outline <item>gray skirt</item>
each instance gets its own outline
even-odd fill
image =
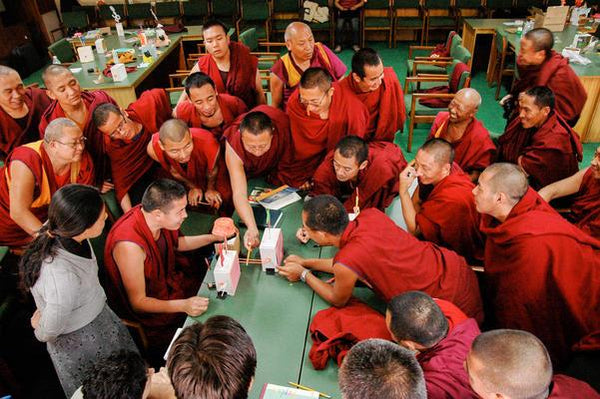
[[[81,385],[89,367],[114,352],[123,349],[138,352],[136,347],[127,329],[113,311],[105,304],[103,310],[92,322],[78,330],[64,335],[60,335],[56,340],[47,343],[47,348],[66,397],[70,398]]]

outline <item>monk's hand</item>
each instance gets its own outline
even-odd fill
[[[277,267],[279,274],[286,278],[292,282],[299,281],[303,271],[306,270],[304,267],[297,263],[291,262],[287,262],[283,265]]]
[[[193,188],[189,190],[188,195],[188,203],[192,206],[197,206],[201,202],[203,197],[203,193],[202,189],[198,188]]]
[[[309,191],[312,187],[313,185],[311,181],[306,181],[306,182],[301,185],[300,184],[299,190],[302,191]]]
[[[297,255],[289,255],[288,257],[284,259],[284,265],[290,263],[296,263],[304,267],[305,267],[304,263],[305,259]]]
[[[400,174],[399,181],[399,189],[400,193],[407,194],[409,191],[409,189],[416,178],[417,177],[417,173],[414,167],[415,162],[414,160],[410,162]]]
[[[184,301],[184,312],[193,317],[198,316],[202,314],[207,310],[209,302],[208,298],[195,296],[188,298]]]
[[[297,230],[296,237],[302,244],[307,244],[310,239],[309,235],[303,227],[301,227]]]
[[[168,370],[164,367],[161,367],[159,372],[155,372],[153,368],[148,368],[148,374],[152,375],[151,379],[150,390],[149,398],[175,398],[175,393],[173,388],[168,374]]]
[[[219,192],[215,190],[211,189],[207,189],[204,196],[206,201],[210,204],[210,206],[216,209],[219,209],[222,203],[222,198]]]
[[[511,100],[513,96],[510,94],[506,94],[499,102],[499,104],[502,106]]]
[[[245,234],[244,237],[244,245],[247,250],[250,251],[254,248],[258,247],[260,244],[259,233],[257,229],[248,229]]]
[[[102,194],[104,194],[108,192],[113,189],[114,189],[114,184],[108,181],[104,181],[100,190]]]
[[[31,326],[35,329],[37,329],[39,326],[40,319],[41,317],[41,313],[39,309],[36,309],[30,320],[31,324]]]

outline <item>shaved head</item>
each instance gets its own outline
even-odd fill
[[[183,140],[190,132],[188,125],[183,121],[179,119],[170,119],[163,123],[159,131],[159,137],[160,141],[164,144],[168,140],[177,143]]]
[[[42,75],[42,78],[46,86],[48,87],[48,83],[49,79],[54,77],[63,75],[64,74],[68,74],[73,75],[71,71],[67,68],[61,65],[49,65],[44,71]]]
[[[479,93],[475,89],[471,88],[463,88],[457,92],[454,98],[471,108],[476,109],[481,105],[482,99]]]
[[[501,192],[507,195],[515,204],[521,200],[528,190],[529,184],[526,176],[522,169],[518,165],[510,163],[496,163],[487,167],[482,174],[485,174],[488,179],[488,183],[493,191],[497,193]]]
[[[284,41],[289,41],[299,33],[304,33],[311,32],[311,28],[306,24],[302,22],[291,22],[287,27],[284,34]]]
[[[44,132],[44,141],[48,143],[52,141],[59,141],[63,136],[65,129],[76,129],[80,131],[80,129],[76,123],[71,120],[67,118],[56,118],[49,123]]]
[[[502,329],[485,332],[478,336],[474,341],[467,359],[468,372],[471,378],[473,389],[482,397],[499,394],[514,399],[537,398],[546,398],[547,396],[553,373],[551,361],[548,353],[542,342],[531,333],[517,330]]]
[[[534,51],[545,51],[547,56],[549,55],[554,45],[554,38],[552,32],[546,28],[536,28],[529,31],[524,35],[524,39],[531,41]]]
[[[300,87],[303,89],[312,89],[318,87],[324,92],[330,89],[332,85],[333,79],[329,72],[323,68],[315,67],[311,67],[306,70],[302,75],[300,82]]]
[[[0,77],[7,76],[13,74],[20,76],[18,72],[15,70],[7,66],[1,65],[0,66]]]
[[[440,164],[449,164],[451,165],[454,161],[454,150],[451,145],[445,140],[437,138],[433,138],[426,141],[420,149],[420,151],[424,151],[434,156],[435,161]]]

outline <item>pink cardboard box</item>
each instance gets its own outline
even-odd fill
[[[225,292],[231,296],[235,295],[240,276],[240,268],[238,255],[237,251],[225,250],[218,258],[213,270],[216,288],[220,292]]]

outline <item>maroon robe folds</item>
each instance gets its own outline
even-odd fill
[[[511,121],[503,134],[498,139],[498,160],[518,164],[518,159],[521,155],[521,165],[529,176],[530,184],[535,190],[575,174],[578,170],[578,164],[582,159],[582,146],[578,135],[568,125],[562,117],[555,112],[551,112],[541,127],[526,129],[522,127],[520,119],[516,118]]]
[[[366,107],[369,113],[369,121],[366,136],[367,141],[384,141],[393,142],[397,131],[402,130],[406,116],[404,100],[404,95],[402,88],[392,67],[386,67],[384,70],[383,80],[381,86],[376,90],[372,92],[361,92],[351,74],[342,79],[339,86],[346,92],[357,97]]]
[[[569,60],[553,50],[552,53],[541,65],[532,67],[525,67],[521,66],[517,63],[518,78],[515,82],[511,93],[516,100],[520,93],[536,86],[545,86],[552,90],[556,98],[555,106],[556,111],[567,121],[570,126],[574,126],[579,118],[587,98],[587,94],[585,89],[582,84],[580,79],[569,65]]]
[[[270,148],[266,153],[258,157],[246,151],[242,142],[241,135],[239,127],[242,121],[247,114],[240,115],[233,124],[229,127],[225,133],[226,140],[236,154],[241,160],[244,166],[244,170],[248,178],[253,178],[261,176],[265,176],[268,182],[277,182],[276,175],[277,169],[279,164],[285,155],[289,154],[288,147],[291,143],[290,127],[289,118],[283,111],[267,105],[259,105],[249,112],[262,112],[268,116],[271,120],[273,125],[273,133]]]
[[[299,91],[294,92],[288,101],[287,112],[289,116],[292,135],[292,144],[289,149],[293,152],[292,161],[287,165],[282,167],[282,181],[291,186],[299,187],[310,179],[328,152],[334,149],[341,138],[347,135],[353,135],[364,137],[366,130],[369,116],[366,108],[356,97],[344,96],[337,83],[333,83],[334,91],[329,111],[328,119],[322,119],[317,115],[311,113],[307,115],[306,109],[299,101]]]
[[[481,230],[487,235],[485,258],[486,295],[494,312],[495,327],[526,330],[534,334],[544,343],[550,353],[556,368],[561,368],[572,350],[600,350],[600,242],[584,233],[565,220],[530,188],[526,194],[514,207],[504,222],[500,223],[489,215],[482,215]]]
[[[24,101],[30,111],[22,118],[25,119],[24,127],[20,124],[5,111],[0,106],[0,160],[4,161],[10,152],[15,148],[23,144],[39,140],[39,125],[42,115],[45,111],[52,101],[47,95],[45,90],[34,88],[29,88],[25,90]]]
[[[185,315],[181,313],[145,313],[137,312],[132,308],[124,286],[118,266],[113,256],[114,247],[120,242],[131,242],[140,247],[145,253],[144,266],[145,296],[162,300],[170,300],[185,299],[196,295],[198,291],[206,270],[202,265],[191,261],[190,256],[177,251],[178,239],[182,234],[178,231],[162,229],[160,234],[165,243],[163,251],[154,238],[141,211],[141,205],[137,205],[122,216],[113,226],[107,238],[104,253],[105,268],[108,281],[105,287],[110,307],[122,318],[141,323],[145,330],[152,344],[164,345],[169,342],[175,329],[184,319]],[[153,334],[155,329],[164,333]],[[165,329],[170,330],[170,336]]]
[[[407,163],[400,148],[393,143],[381,142],[371,142],[369,146],[368,166],[359,172],[356,182],[339,182],[333,166],[334,150],[329,153],[314,174],[311,195],[330,194],[341,200],[348,212],[354,212],[353,208],[356,204],[356,196],[358,190],[358,204],[361,210],[373,207],[383,211],[387,208],[398,194],[399,184],[399,174],[405,167]]]
[[[454,161],[467,173],[474,171],[481,171],[491,164],[495,157],[496,153],[496,148],[492,140],[488,131],[479,120],[474,118],[465,130],[462,137],[458,140],[450,143],[455,151],[455,156]],[[440,138],[449,141],[447,134],[449,116],[449,112],[445,111],[438,114],[432,125],[428,139],[435,138]]]
[[[200,71],[210,76],[215,84],[218,93],[226,93],[240,98],[245,103],[247,107],[251,108],[257,105],[257,93],[256,80],[258,60],[245,45],[233,41],[229,43],[230,57],[230,68],[224,83],[216,63],[211,55],[206,55],[199,58],[198,63]]]
[[[351,270],[380,297],[387,302],[397,295],[410,290],[420,290],[432,296],[452,302],[468,315],[479,321],[484,319],[477,278],[464,259],[454,252],[440,247],[432,243],[420,241],[399,227],[381,211],[371,208],[360,212],[356,219],[349,223],[341,238],[340,247],[333,260],[333,264],[339,264]]]
[[[483,259],[483,254],[485,239],[479,229],[481,215],[477,212],[472,191],[475,187],[467,175],[459,170],[453,170],[448,176],[433,186],[431,191],[421,198],[421,206],[416,216],[416,222],[423,238],[444,247],[451,249],[471,262],[480,263]]]
[[[600,240],[600,179],[594,177],[592,167],[590,167],[584,175],[578,192],[571,206],[572,216],[571,220],[583,231]]]
[[[42,223],[46,221],[48,208],[52,195],[59,189],[68,183],[91,184],[94,180],[94,170],[90,155],[84,151],[80,162],[71,164],[71,169],[62,176],[55,175],[50,159],[47,154],[41,141],[18,147],[10,154],[5,164],[0,170],[0,245],[15,247],[26,245],[33,238],[10,218],[10,202],[9,198],[10,178],[10,167],[12,162],[17,161],[21,162],[27,166],[33,175],[35,180],[32,202],[30,210]]]
[[[97,129],[92,118],[95,108],[104,103],[111,103],[116,105],[116,101],[101,89],[96,91],[82,91],[81,96],[87,110],[87,117],[83,131],[83,135],[87,138],[86,149],[91,155],[96,173],[95,185],[99,186],[110,177],[109,166],[104,146],[104,137]],[[46,110],[42,117],[39,126],[40,136],[43,140],[45,130],[49,123],[56,118],[67,117],[64,111],[58,102],[55,99]]]
[[[163,89],[154,89],[143,92],[139,99],[130,104],[125,112],[132,121],[142,124],[142,130],[130,140],[111,139],[105,136],[105,148],[111,164],[111,171],[117,199],[119,203],[136,182],[150,170],[154,163],[147,153],[146,148],[151,139],[153,134],[159,130],[162,123],[171,118],[171,108],[168,96]]]
[[[591,386],[584,382],[568,376],[558,374],[553,377],[548,399],[576,399],[580,398],[591,399],[600,399],[600,394],[594,390]]]
[[[197,112],[194,105],[189,101],[185,101],[177,106],[177,118],[186,122],[189,127],[200,128],[211,131],[215,137],[215,138],[220,139],[223,133],[236,118],[241,114],[247,111],[247,108],[245,103],[237,97],[227,94],[218,94],[217,100],[224,120],[220,126],[209,128],[203,125],[200,115]]]

